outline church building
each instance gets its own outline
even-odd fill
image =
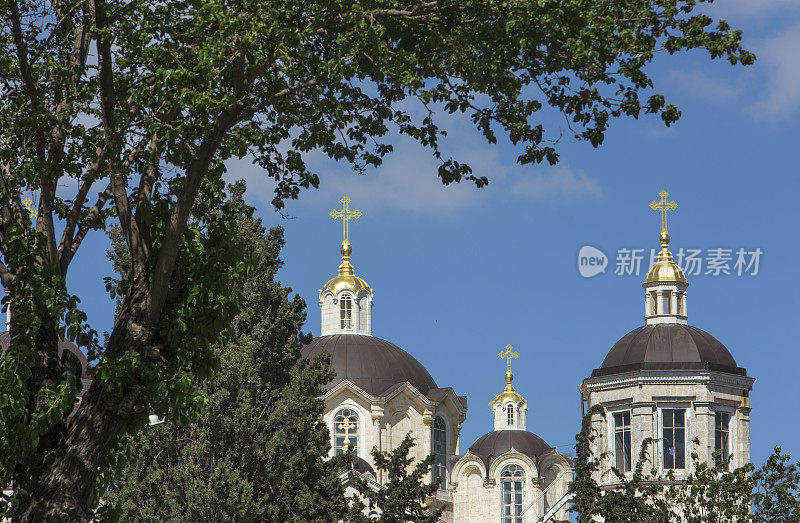
[[[731,457],[730,469],[750,462],[750,416],[749,394],[755,381],[735,360],[727,348],[712,335],[688,323],[687,300],[688,281],[669,250],[670,236],[667,229],[666,212],[675,208],[678,204],[666,201],[667,191],[661,191],[661,200],[650,203],[653,210],[661,212],[660,251],[644,282],[644,324],[625,335],[613,346],[601,364],[581,385],[581,396],[585,406],[602,405],[606,416],[594,415],[593,426],[597,434],[592,451],[595,456],[606,453],[595,479],[602,487],[612,488],[620,482],[612,467],[627,476],[632,475],[642,443],[646,438],[653,438],[652,448],[647,449],[650,459],[644,470],[655,469],[661,477],[672,471],[678,480],[687,476],[692,466],[691,452],[697,452],[699,460],[704,462]]]
[[[509,346],[500,356],[508,360],[505,389],[489,403],[494,429],[462,451],[460,431],[467,414],[467,397],[456,393],[451,387],[440,386],[423,366],[409,353],[390,342],[372,335],[373,290],[364,279],[357,276],[350,260],[352,249],[349,239],[348,220],[360,218],[361,212],[349,208],[349,199],[345,197],[343,210],[331,212],[331,217],[343,219],[344,235],[340,250],[342,258],[337,275],[325,283],[319,293],[321,313],[321,334],[302,349],[302,356],[311,359],[324,351],[329,353],[336,376],[326,387],[323,420],[331,434],[332,455],[341,453],[351,446],[354,456],[354,470],[377,489],[388,481],[381,471],[374,471],[371,449],[391,451],[410,433],[416,440],[411,456],[418,462],[431,453],[436,453],[436,463],[429,475],[428,481],[441,483],[434,505],[444,509],[442,520],[450,522],[486,522],[520,523],[538,521],[543,516],[567,519],[567,491],[571,475],[570,456],[560,454],[537,435],[527,430],[527,402],[514,388],[510,359],[519,355]]]

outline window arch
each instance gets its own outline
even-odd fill
[[[340,329],[353,329],[352,311],[353,305],[352,301],[352,297],[348,294],[343,294],[339,300],[340,308]]]
[[[513,404],[509,404],[506,406],[507,418],[507,424],[510,426],[514,425],[515,409]]]
[[[502,516],[502,523],[522,523],[523,519],[522,515],[524,499],[523,500],[525,477],[525,473],[521,466],[517,464],[509,464],[502,469],[501,474]]]
[[[433,451],[436,455],[436,461],[433,467],[433,482],[441,481],[440,489],[446,488],[447,460],[447,434],[446,425],[442,417],[438,416],[434,420],[432,430]]]
[[[348,447],[352,447],[352,451],[354,455],[358,455],[359,447],[359,417],[356,411],[351,408],[343,408],[338,411],[334,417],[333,425],[334,441],[334,454],[337,455],[345,452]]]

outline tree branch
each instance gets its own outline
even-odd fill
[[[180,243],[186,227],[190,213],[199,192],[200,187],[219,146],[228,130],[239,120],[243,107],[238,103],[232,107],[223,111],[199,146],[199,155],[193,159],[187,170],[185,182],[169,220],[162,245],[154,268],[150,290],[150,300],[148,309],[148,320],[150,325],[157,325],[165,302]]]
[[[59,270],[62,275],[66,275],[67,269],[77,251],[86,235],[93,225],[103,208],[108,199],[112,197],[112,193],[111,182],[99,196],[96,203],[89,211],[85,219],[81,222],[77,232],[73,238],[71,238],[65,250],[60,252],[59,265]]]

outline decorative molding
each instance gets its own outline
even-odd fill
[[[585,389],[589,393],[622,388],[647,385],[695,385],[699,384],[731,386],[738,389],[751,390],[755,379],[751,377],[733,375],[711,371],[702,371],[698,372],[690,371],[685,372],[677,371],[636,371],[627,373],[595,378],[588,378],[584,380]]]

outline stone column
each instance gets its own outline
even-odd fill
[[[649,437],[654,439],[657,437],[653,434],[654,420],[655,404],[648,401],[637,402],[631,405],[631,462],[632,470],[634,470],[638,460],[642,442]],[[654,457],[652,449],[648,449],[650,456],[650,461],[645,465],[645,470],[649,469]]]
[[[645,295],[645,317],[647,317],[651,315],[651,301],[652,297],[650,292],[646,290]]]
[[[712,461],[714,450],[714,441],[715,413],[713,409],[713,403],[709,401],[694,401],[693,406],[692,427],[687,441],[687,445],[693,445],[692,440],[696,437],[700,442],[697,451],[700,462],[706,461],[711,466],[713,466]]]
[[[418,451],[421,456],[426,456],[433,452],[431,434],[433,421],[434,419],[430,411],[426,410],[423,414],[423,428],[421,453]],[[431,468],[427,475],[427,482],[433,482],[433,472]]]
[[[661,290],[657,290],[656,293],[656,315],[660,315],[664,314],[663,307],[663,291]]]
[[[670,294],[670,309],[669,313],[672,314],[677,314],[678,310],[678,295],[677,291],[672,291]]]
[[[381,428],[384,414],[384,409],[380,406],[372,405],[371,410],[373,441],[378,450],[383,450],[384,446],[382,440]],[[384,472],[375,470],[377,475],[376,480],[383,485],[383,476]],[[370,455],[371,448],[367,448],[365,454]]]
[[[732,449],[735,448],[732,466],[734,467],[743,465],[750,462],[750,416],[751,408],[747,406],[742,406],[737,409],[736,417],[737,429],[735,434],[737,442],[736,446],[731,445]]]
[[[687,307],[687,292],[684,291],[682,294],[683,305],[682,310],[683,316],[688,316]]]

